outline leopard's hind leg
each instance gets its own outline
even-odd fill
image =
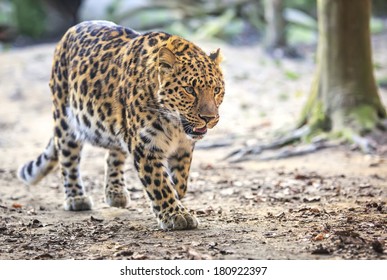
[[[72,81],[70,83],[69,77],[73,75],[75,70],[68,64],[71,60],[68,56],[71,53],[69,49],[70,44],[67,43],[69,33],[67,33],[55,50],[55,56],[50,83],[50,87],[53,98],[53,112],[54,122],[55,142],[58,152],[65,192],[65,199],[64,206],[65,210],[75,211],[90,210],[92,207],[92,201],[90,197],[86,195],[79,169],[82,149],[83,145],[82,138],[77,138],[78,132],[82,132],[80,125],[79,117],[77,113],[82,112],[81,103],[82,99],[79,98],[76,93],[77,89],[76,82]]]
[[[80,162],[83,143],[77,140],[74,134],[70,129],[70,127],[65,119],[56,122],[55,131],[55,136],[56,144],[58,148],[59,158],[65,191],[65,199],[64,206],[65,210],[76,211],[90,210],[92,207],[92,201],[90,197],[86,195],[80,173]]]
[[[125,186],[124,171],[124,167],[126,156],[126,154],[119,150],[109,150],[106,158],[105,189],[105,195],[106,203],[113,207],[117,207],[124,208],[128,205],[130,198]]]

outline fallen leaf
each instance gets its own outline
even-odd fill
[[[146,260],[148,257],[144,254],[140,254],[136,252],[135,252],[132,257],[133,260]]]
[[[267,232],[263,234],[265,236],[263,237],[269,238],[273,238],[277,237],[277,233],[275,232],[270,231],[268,232]]]
[[[125,250],[118,252],[113,255],[117,256],[132,256],[134,253],[132,251],[128,250]]]
[[[372,245],[373,250],[376,252],[381,254],[385,252],[384,251],[383,244],[378,240],[374,240],[371,245]]]
[[[32,220],[28,225],[29,226],[32,228],[36,228],[43,227],[43,226],[42,222],[36,219]]]
[[[318,202],[322,199],[319,197],[315,197],[309,198],[305,197],[304,199],[303,197],[303,202],[308,203]]]
[[[54,255],[53,257],[52,255],[48,253],[44,253],[42,254],[37,256],[33,259],[39,260],[43,260],[54,259]]]
[[[234,252],[226,250],[220,250],[219,253],[223,255],[230,255],[234,254]]]
[[[282,212],[274,216],[277,218],[280,219],[285,217],[286,216],[285,212]]]
[[[327,255],[331,254],[329,250],[322,245],[321,244],[317,246],[317,248],[312,251],[311,254],[318,255]]]
[[[319,234],[314,237],[313,236],[313,241],[322,241],[324,238],[324,234],[323,233],[319,233]]]
[[[372,186],[372,185],[368,183],[366,183],[359,185],[359,188],[362,189],[371,188]]]
[[[199,253],[199,252],[190,247],[184,246],[183,245],[183,250],[186,251],[189,257],[189,259],[198,260],[207,260],[212,258],[208,255]]]
[[[91,221],[96,222],[103,222],[103,219],[93,217],[92,215],[90,218]]]
[[[191,246],[195,247],[199,247],[197,246],[201,245],[201,242],[197,241],[192,241],[191,244]]]

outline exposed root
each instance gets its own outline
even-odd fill
[[[325,141],[327,140],[321,140],[323,141],[318,141],[313,143],[301,146],[291,147],[285,147],[279,151],[279,152],[272,155],[258,157],[259,160],[275,160],[279,159],[286,158],[303,155],[315,152],[319,150],[336,146],[338,145]]]
[[[250,160],[274,160],[303,155],[315,152],[322,149],[339,146],[339,141],[328,141],[328,138],[315,136],[310,144],[301,144],[294,146],[289,145],[297,142],[301,142],[307,137],[315,133],[309,126],[304,126],[296,130],[295,130],[283,137],[266,144],[259,145],[255,145],[238,149],[232,152],[225,157],[224,160],[228,159],[230,163],[235,163]],[[356,145],[363,153],[372,154],[382,154],[386,152],[387,142],[387,132],[385,128],[385,123],[381,123],[377,127],[365,136],[363,136],[350,129],[343,130],[341,139],[346,140]],[[279,151],[263,154],[263,152],[278,149]]]
[[[251,147],[245,147],[232,152],[223,159],[231,159],[230,162],[238,162],[242,161],[249,160],[253,157],[258,155],[267,150],[277,149],[295,142],[301,140],[302,138],[310,133],[310,129],[308,126],[304,126],[295,130],[283,137],[275,140],[272,142],[267,144],[250,146]]]
[[[371,154],[375,152],[377,149],[377,143],[371,139],[359,136],[360,135],[354,134],[356,135],[352,135],[351,139],[354,144],[361,149],[361,151],[367,154]]]

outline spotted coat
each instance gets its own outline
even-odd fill
[[[219,50],[207,55],[196,45],[180,37],[161,32],[151,32],[140,34],[130,29],[103,21],[91,21],[81,23],[69,29],[57,46],[55,52],[50,83],[53,103],[53,117],[55,122],[53,135],[44,151],[36,160],[28,162],[19,169],[19,177],[28,184],[36,183],[52,170],[59,161],[61,168],[65,192],[65,209],[75,211],[92,209],[92,200],[85,192],[79,170],[80,156],[84,141],[107,149],[105,192],[106,202],[112,207],[126,207],[129,200],[124,178],[124,165],[127,155],[131,154],[139,177],[151,202],[152,208],[162,229],[185,229],[196,228],[198,224],[197,220],[183,205],[181,201],[187,190],[187,181],[195,142],[203,137],[209,128],[214,127],[219,120],[218,107],[222,102],[224,94],[224,81],[219,64],[221,60]]]

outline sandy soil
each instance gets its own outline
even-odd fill
[[[160,231],[132,166],[128,162],[126,175],[132,201],[127,209],[110,208],[103,202],[103,150],[95,147],[86,147],[83,156],[82,168],[85,186],[94,199],[95,207],[93,211],[70,213],[62,210],[63,194],[59,172],[54,172],[36,186],[26,186],[18,181],[15,174],[19,165],[35,157],[41,152],[52,133],[51,104],[48,84],[53,44],[0,53],[0,259],[386,259],[387,229],[387,158],[363,155],[349,146],[343,146],[300,157],[273,161],[254,161],[232,164],[221,159],[229,152],[246,142],[267,141],[274,131],[292,126],[307,95],[314,67],[311,57],[298,61],[273,61],[264,56],[258,47],[222,47],[227,60],[224,64],[227,81],[227,93],[221,114],[221,122],[207,137],[206,142],[232,139],[233,146],[207,150],[199,148],[195,153],[190,180],[189,192],[183,202],[200,218],[200,226],[196,231]],[[387,76],[387,65],[384,53],[375,52],[375,59],[378,64],[377,75]],[[203,47],[209,51],[220,44],[206,42]],[[386,48],[386,41],[377,42]],[[387,93],[381,89],[385,101]]]

